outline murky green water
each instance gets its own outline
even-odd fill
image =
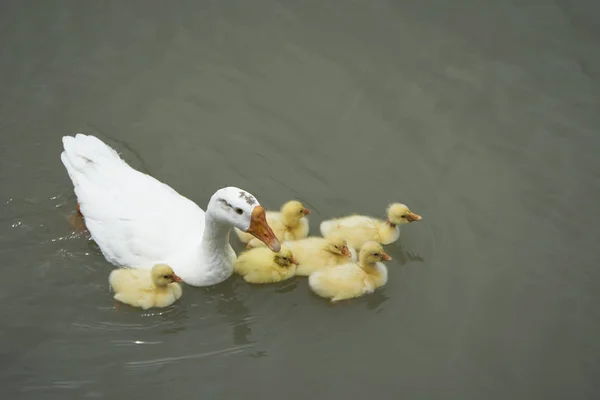
[[[600,273],[597,240],[599,236],[600,147],[600,7],[592,1],[326,1],[236,1],[58,2],[3,2],[0,6],[0,202],[0,250],[2,265],[0,284],[0,385],[9,399],[126,398],[365,399],[590,399],[599,396]],[[400,242],[391,246],[390,282],[374,295],[334,307],[310,294],[304,279],[266,287],[250,287],[237,278],[207,289],[185,288],[181,303],[158,313],[123,307],[116,311],[106,283],[110,267],[93,244],[72,231],[66,219],[75,206],[71,183],[60,161],[61,136],[78,132],[93,134],[115,147],[131,165],[147,172],[204,206],[217,188],[234,184],[252,192],[270,209],[294,197],[310,206],[313,235],[321,219],[353,212],[381,215],[389,201],[403,201],[425,219],[404,229]]]

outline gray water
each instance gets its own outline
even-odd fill
[[[70,1],[4,1],[0,4],[1,262],[0,297],[0,385],[5,399],[137,398],[198,399],[590,399],[599,397],[600,271],[598,252],[600,175],[600,5],[592,0],[522,1],[259,0],[255,1]],[[321,219],[355,212],[382,216],[388,202],[402,201],[425,218],[404,228],[400,241],[388,247],[390,282],[373,295],[333,306],[310,293],[303,278],[265,287],[249,286],[236,277],[212,288],[185,288],[181,301],[162,311],[116,307],[106,283],[111,267],[87,236],[73,231],[68,220],[76,205],[72,185],[59,159],[62,136],[79,132],[95,135],[117,149],[131,165],[167,183],[203,207],[216,189],[233,184],[252,192],[269,210],[294,197],[313,209],[311,233],[317,234]]]

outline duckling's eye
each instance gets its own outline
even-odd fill
[[[164,275],[163,277],[164,279],[168,279],[171,277],[168,275]]]
[[[236,208],[235,211],[238,215],[242,215],[243,214],[243,210],[240,208]]]
[[[375,256],[380,256],[381,254],[377,252],[372,254]]]

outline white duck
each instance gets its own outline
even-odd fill
[[[73,183],[80,211],[93,240],[97,243],[106,259],[116,266],[150,269],[156,264],[168,264],[185,283],[195,286],[207,286],[217,284],[231,276],[236,255],[229,243],[229,235],[233,226],[251,234],[263,241],[276,253],[280,250],[280,243],[267,223],[264,209],[254,196],[236,187],[223,188],[214,193],[205,212],[193,202],[158,180],[131,167],[119,157],[116,151],[94,136],[78,134],[74,137],[63,136],[64,150],[61,155],[61,159]]]

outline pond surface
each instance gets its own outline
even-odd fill
[[[590,399],[599,397],[600,318],[599,215],[600,175],[600,3],[591,1],[318,1],[314,0],[87,2],[73,0],[57,2],[3,1],[0,7],[0,205],[0,249],[3,277],[0,281],[0,384],[6,399],[160,398],[171,399],[367,399]],[[355,212],[383,217],[388,202],[404,202],[425,218],[404,228],[399,242],[388,246],[390,282],[373,295],[333,306],[309,293],[305,278],[263,287],[249,286],[236,277],[212,288],[185,288],[181,301],[166,309],[147,311],[115,306],[106,281],[111,268],[92,241],[72,230],[67,219],[76,206],[72,185],[60,161],[61,137],[81,132],[96,135],[119,151],[129,164],[156,177],[205,208],[214,190],[234,184],[251,192],[270,210],[295,197],[309,206],[312,235],[323,219]],[[232,235],[234,248],[242,248]]]

